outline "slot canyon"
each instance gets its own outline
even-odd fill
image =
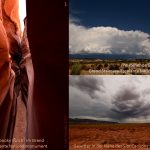
[[[24,30],[22,33],[18,10],[18,0],[0,0],[0,141],[0,145],[9,145],[9,147],[1,147],[0,149],[16,149],[10,146],[17,145],[35,145],[31,148],[27,147],[20,148],[20,150],[25,149],[50,149],[54,150],[65,149],[64,144],[67,144],[63,136],[67,134],[65,126],[67,121],[67,110],[68,106],[66,105],[67,101],[68,81],[67,71],[68,59],[66,54],[68,45],[68,37],[64,36],[66,33],[66,29],[68,25],[67,19],[67,10],[64,6],[64,1],[60,2],[54,2],[50,6],[48,1],[42,2],[27,0],[27,16],[24,20]],[[13,139],[19,140],[17,142]],[[6,140],[12,140],[9,142]]]

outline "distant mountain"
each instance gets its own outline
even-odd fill
[[[86,124],[84,123],[88,124],[92,123],[93,124],[117,124],[118,122],[107,121],[103,121],[90,119],[86,119],[74,118],[69,118],[69,124]]]
[[[69,58],[84,59],[109,59],[124,60],[129,60],[144,59],[150,59],[150,56],[148,55],[141,55],[125,54],[108,54],[92,53],[79,53],[77,54],[69,54]]]

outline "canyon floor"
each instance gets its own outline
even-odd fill
[[[20,97],[20,95],[17,100],[17,111],[16,118],[16,122],[15,126],[13,139],[17,139],[13,141],[15,142],[12,142],[12,145],[14,145],[14,148],[11,149],[15,150],[18,150],[18,148],[15,148],[15,145],[24,145],[25,143],[24,141],[20,141],[21,139],[25,139],[26,125],[26,109],[24,104]],[[24,148],[19,148],[19,150],[24,150]]]

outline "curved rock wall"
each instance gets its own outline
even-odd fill
[[[21,38],[21,31],[19,18],[18,13],[18,0],[0,0],[0,139],[5,139],[9,138],[9,139],[13,137],[13,133],[15,124],[17,107],[17,98],[20,97],[23,101],[25,105],[26,105],[29,95],[28,96],[29,91],[32,91],[31,85],[33,84],[33,71],[31,58],[29,46],[27,38],[26,29],[26,27],[23,34],[22,41]]]

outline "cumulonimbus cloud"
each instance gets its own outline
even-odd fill
[[[140,31],[129,31],[119,30],[118,28],[110,27],[102,27],[104,26],[87,28],[81,25],[79,25],[72,21],[70,21],[69,26],[69,47],[70,53],[96,53],[115,54],[123,54],[142,55],[150,55],[150,35],[147,33]]]
[[[124,77],[122,76],[92,76],[69,76],[69,113],[70,117],[79,117],[84,116],[85,118],[92,117],[103,120],[107,120],[121,122],[150,122],[150,88],[149,81],[150,83],[150,78],[146,76],[133,76],[135,77],[129,76]]]

